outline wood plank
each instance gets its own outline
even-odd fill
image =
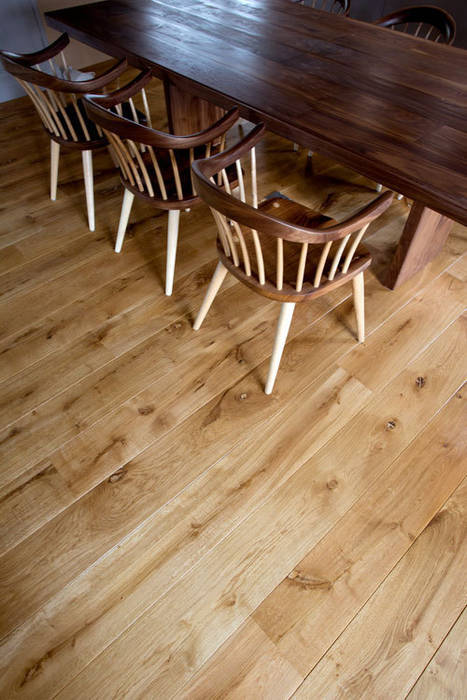
[[[467,665],[466,661],[467,649],[466,645],[467,635],[467,613],[465,609],[444,640],[408,695],[409,700],[435,700],[439,698],[462,698],[467,684]]]
[[[462,458],[454,465],[457,452],[446,453],[441,437],[446,435],[446,441],[462,440],[462,421],[465,417],[453,401],[448,414],[453,424],[446,427],[445,409],[396,461],[384,475],[375,493],[357,502],[330,534],[302,560],[279,586],[259,607],[252,616],[277,645],[279,650],[304,676],[312,669],[357,613],[465,476],[466,462]]]
[[[462,281],[467,281],[467,256],[462,256],[452,267],[450,270],[450,274],[458,279]]]
[[[129,513],[119,529],[109,513],[104,515],[100,507],[112,505],[107,496],[113,492],[133,510],[134,531],[68,586],[52,583],[57,575],[70,579],[71,561],[64,567],[45,562],[41,608],[4,642],[1,653],[5,662],[2,675],[5,692],[41,693],[52,687],[58,690],[106,647],[108,638],[117,636],[179,580],[208,552],[256,507],[310,454],[314,452],[346,422],[349,415],[355,415],[368,396],[368,391],[341,371],[334,368],[316,386],[316,390],[297,397],[293,405],[302,406],[301,419],[290,413],[287,421],[280,415],[268,425],[263,421],[262,433],[270,438],[264,467],[260,468],[254,460],[243,460],[244,447],[237,448],[237,467],[233,469],[229,460],[218,461],[216,451],[225,452],[231,435],[217,426],[220,416],[218,405],[201,412],[196,422],[191,421],[186,430],[161,446],[159,463],[154,458],[134,462],[119,479],[112,479],[76,505],[77,513],[71,520],[82,528],[86,517],[93,532],[94,547],[104,534],[102,526],[107,522],[113,523],[106,530],[105,538],[118,536],[129,528]],[[237,423],[244,406],[233,394],[222,403],[221,413]],[[280,446],[290,427],[294,432],[294,448],[288,459],[283,461]],[[68,515],[59,522],[51,523],[43,534],[43,543],[52,542],[51,534],[56,528],[60,530],[70,522]],[[185,446],[189,440],[194,458],[187,464]],[[123,494],[134,487],[140,495],[130,507],[130,501],[135,497]],[[314,441],[303,428],[304,424],[314,424]],[[144,483],[147,497],[142,501],[138,478]],[[37,605],[38,588],[33,584],[29,590]],[[260,451],[266,449],[250,436],[249,441]],[[76,643],[81,648],[79,667],[75,656]],[[100,519],[103,525],[91,524],[89,517]],[[88,544],[82,552],[86,557],[90,553]],[[70,601],[77,613],[70,616]],[[16,589],[26,605],[24,593]],[[67,556],[65,546],[59,558]],[[50,629],[54,629],[54,639],[50,639]],[[15,555],[17,566],[22,559]],[[51,644],[56,652],[50,655]],[[82,535],[77,538],[86,544]],[[63,532],[63,541],[69,539]],[[158,493],[158,503],[153,502]]]
[[[95,683],[105,684],[108,692],[126,693],[129,687],[138,687],[139,692],[163,696],[177,691],[245,619],[294,566],[326,533],[364,492],[371,488],[381,474],[410,442],[430,415],[444,405],[448,393],[441,397],[438,384],[437,393],[409,403],[405,398],[408,377],[398,378],[336,435],[329,447],[325,446],[270,496],[268,500],[209,553],[170,591],[150,608],[65,689],[65,696],[79,695],[84,687],[92,694]],[[234,472],[252,462],[256,470],[262,470],[275,459],[283,460],[283,455],[275,449],[272,455],[254,440],[255,449],[248,451],[241,445],[220,462]],[[398,415],[403,430],[386,430],[388,410]],[[371,441],[356,445],[354,435],[374,435]],[[122,673],[114,680],[111,671],[118,657]],[[274,528],[266,526],[271,517],[275,522]],[[456,461],[460,454],[452,445]],[[125,661],[119,651],[126,648]],[[134,641],[138,638],[137,657]]]
[[[357,376],[365,385],[374,390],[381,388],[398,367],[402,367],[422,348],[438,336],[464,310],[466,299],[464,285],[447,273],[415,297],[398,313],[368,337],[365,343],[358,345],[340,361],[341,366]]]
[[[289,697],[303,679],[290,663],[282,658],[276,647],[256,623],[249,617],[235,635],[236,645],[224,645],[212,660],[207,663],[203,677],[193,681],[186,690],[175,697],[189,700],[204,700],[208,698],[225,698],[242,700],[249,698],[279,699]]]
[[[382,697],[394,694],[399,697],[407,693],[461,612],[465,601],[465,586],[463,574],[467,563],[466,516],[467,483],[464,483],[432,520],[361,612],[346,629],[327,654],[307,677],[293,698],[321,698],[332,683],[338,698],[350,692],[361,697]]]

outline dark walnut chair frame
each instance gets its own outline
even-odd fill
[[[371,204],[341,223],[281,196],[267,199],[258,205],[255,147],[263,136],[265,126],[259,125],[237,145],[222,153],[193,163],[195,186],[202,199],[210,206],[218,231],[217,245],[219,261],[194,325],[195,330],[199,329],[228,271],[257,293],[282,303],[265,391],[269,395],[272,391],[296,303],[301,303],[322,295],[352,280],[359,341],[364,341],[364,285],[363,272],[371,264],[371,256],[360,243],[368,225],[389,207],[393,194],[386,192]],[[234,196],[229,186],[226,169],[234,166],[237,172],[239,197]]]
[[[419,38],[447,44],[449,45],[454,42],[456,33],[456,23],[453,17],[448,12],[441,8],[435,6],[427,5],[425,6],[412,6],[400,9],[376,20],[374,24],[394,30],[403,32]]]
[[[19,54],[0,50],[0,58],[6,71],[18,81],[32,101],[42,122],[44,128],[51,140],[50,198],[56,201],[60,147],[81,150],[84,176],[89,229],[94,232],[95,226],[92,151],[107,144],[101,129],[89,120],[83,107],[82,94],[100,90],[120,76],[127,68],[127,60],[122,60],[106,72],[91,80],[78,81],[69,79],[71,68],[65,58],[64,50],[70,42],[67,34],[63,34],[54,42],[42,50],[26,54]],[[50,69],[51,73],[44,71]]]
[[[152,129],[150,118],[147,125],[139,123],[138,112],[135,107],[131,118],[124,115],[121,106],[127,99],[133,106],[152,77],[151,72],[147,70],[142,72],[125,87],[106,95],[86,95],[85,103],[88,116],[102,131],[108,140],[111,154],[120,171],[121,181],[124,187],[124,195],[115,248],[116,253],[121,251],[130,213],[135,196],[139,197],[152,206],[168,211],[167,259],[165,293],[172,295],[178,235],[180,212],[199,204],[201,200],[193,185],[191,165],[195,158],[206,157],[217,151],[224,149],[226,133],[238,119],[238,109],[231,110],[209,128],[195,134],[183,136],[170,134]]]
[[[333,13],[335,14],[348,15],[350,11],[351,0],[297,0],[297,4],[301,4],[314,9]]]

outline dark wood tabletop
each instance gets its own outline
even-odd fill
[[[286,0],[109,0],[98,3],[46,13],[48,24],[116,57],[127,56],[132,64],[151,66],[155,74],[223,107],[239,105],[242,116],[254,122],[264,121],[270,130],[328,156],[450,218],[467,225],[467,51],[441,45],[351,19],[311,9]]]

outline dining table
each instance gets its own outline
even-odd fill
[[[170,130],[176,134],[197,132],[235,105],[243,118],[255,123],[263,122],[270,131],[332,159],[406,197],[413,203],[400,237],[379,276],[384,285],[393,289],[424,268],[441,250],[455,221],[467,226],[467,51],[422,39],[351,18],[317,10],[289,0],[108,0],[45,13],[47,24],[115,58],[126,57],[131,66],[148,68],[164,82]]]

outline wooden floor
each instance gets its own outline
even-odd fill
[[[163,296],[166,215],[137,201],[121,255],[112,251],[123,191],[105,151],[95,157],[97,232],[87,231],[80,154],[70,153],[61,157],[57,203],[48,200],[48,141],[26,99],[1,106],[0,315],[0,501],[1,698],[333,698],[465,698],[461,653],[465,640],[466,494],[465,412],[462,389],[466,366],[465,326],[466,230],[456,225],[443,253],[424,272],[396,291],[388,291],[369,272],[366,293],[367,341],[360,347],[355,341],[350,287],[297,308],[273,396],[262,393],[279,307],[230,280],[226,283],[199,333],[190,328],[215,265],[214,225],[205,206],[183,214],[173,298]],[[313,174],[305,172],[306,153],[294,154],[291,144],[271,135],[260,152],[262,195],[278,189],[339,218],[375,197],[374,183],[316,156]],[[373,247],[383,249],[397,239],[409,207],[397,201],[373,230]],[[154,89],[151,97],[164,123],[162,92]]]

